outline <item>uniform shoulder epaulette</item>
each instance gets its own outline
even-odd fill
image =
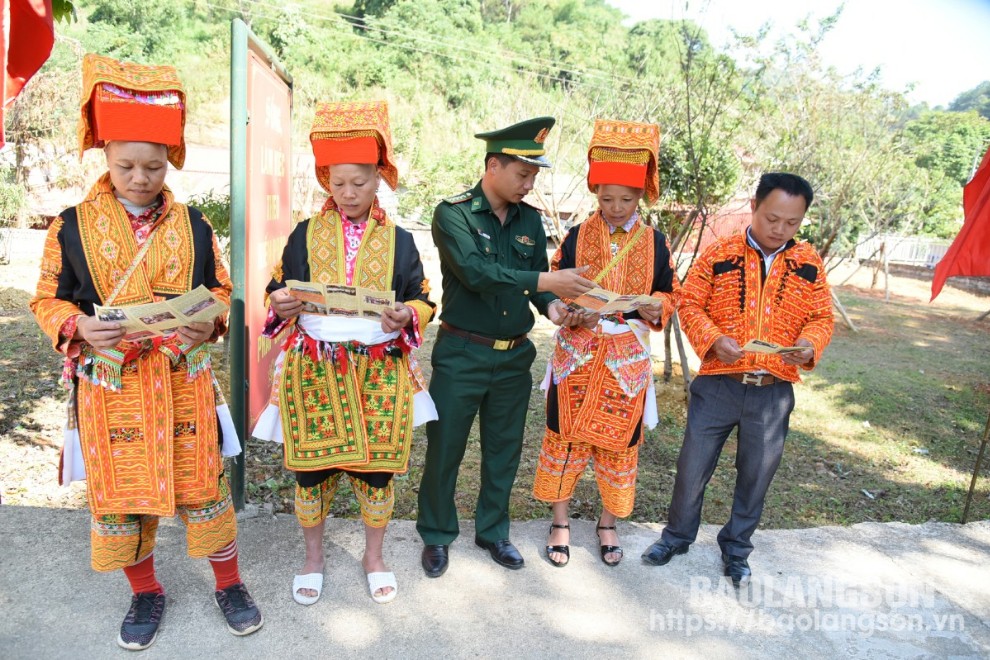
[[[468,200],[472,198],[473,194],[472,190],[469,190],[462,193],[449,197],[442,199],[446,202],[452,204],[458,204]]]

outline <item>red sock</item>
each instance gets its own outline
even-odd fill
[[[154,565],[154,556],[152,552],[143,560],[136,564],[122,568],[132,588],[133,593],[137,594],[142,593],[164,593],[162,586],[157,580]]]
[[[235,540],[208,556],[215,575],[216,586],[216,590],[221,590],[241,582],[238,566],[238,551]]]

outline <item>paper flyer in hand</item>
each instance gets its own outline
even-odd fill
[[[781,346],[775,343],[756,339],[752,339],[741,348],[744,351],[769,354],[784,354],[803,351],[809,347],[801,346],[797,346],[787,347]]]
[[[568,306],[572,311],[581,312],[595,312],[601,315],[605,315],[631,312],[643,307],[656,307],[662,303],[659,299],[644,295],[625,295],[616,293],[600,288],[593,288],[570,302]]]
[[[230,308],[204,286],[200,286],[180,296],[161,302],[119,307],[110,307],[94,306],[94,314],[101,321],[118,322],[127,332],[125,338],[131,341],[170,334],[180,327],[188,325],[193,322],[211,322]]]
[[[380,291],[368,288],[333,284],[326,285],[316,282],[303,282],[295,280],[287,280],[286,286],[295,298],[303,302],[303,313],[365,319],[380,321],[383,308],[392,308],[395,304],[395,291]]]

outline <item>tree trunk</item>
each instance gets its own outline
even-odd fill
[[[682,369],[682,375],[684,382],[684,387],[686,402],[690,404],[690,387],[691,379],[690,369],[680,330],[678,321],[676,315],[671,317],[670,326],[675,337]]]
[[[672,376],[672,362],[671,339],[671,334],[672,324],[668,323],[664,330],[664,350],[665,354],[664,359],[664,364],[663,379],[664,383],[669,383]]]
[[[852,332],[859,332],[849,317],[833,288],[831,291],[831,298],[836,308],[838,309],[846,324]]]

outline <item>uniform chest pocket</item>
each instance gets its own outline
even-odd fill
[[[490,238],[486,236],[481,232],[476,229],[474,231],[474,239],[480,254],[491,261],[497,260],[498,250],[497,244]]]
[[[530,266],[532,262],[535,249],[535,245],[527,245],[514,240],[511,244],[513,249],[511,251],[514,263],[520,266]]]

